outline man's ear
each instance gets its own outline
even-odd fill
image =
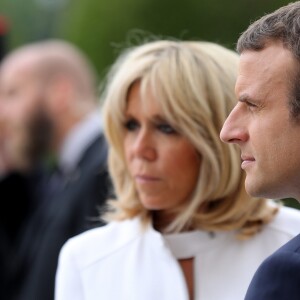
[[[48,88],[48,90],[49,106],[53,113],[55,113],[59,115],[65,114],[68,110],[72,109],[72,103],[74,106],[74,97],[75,97],[73,84],[72,83],[70,79],[65,76],[61,75],[59,75],[52,81]]]

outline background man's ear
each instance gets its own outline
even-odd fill
[[[48,103],[47,104],[49,108],[53,114],[62,115],[67,111],[68,111],[75,105],[74,100],[75,100],[74,87],[72,86],[72,82],[66,76],[60,75],[55,78],[47,89],[47,98]]]

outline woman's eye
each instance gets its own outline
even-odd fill
[[[125,128],[129,131],[133,131],[138,128],[139,125],[138,122],[132,119],[127,121],[126,120],[124,127],[125,125]]]
[[[168,134],[172,134],[176,133],[176,131],[173,127],[168,124],[161,124],[157,125],[157,128],[162,132]]]

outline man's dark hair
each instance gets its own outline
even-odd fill
[[[250,25],[246,31],[242,33],[237,43],[237,50],[239,54],[247,50],[258,51],[264,49],[268,42],[281,42],[285,48],[289,50],[298,61],[298,67],[296,72],[291,77],[292,82],[291,86],[290,103],[290,109],[292,117],[296,119],[300,119],[300,1],[291,3],[273,12],[262,17]]]

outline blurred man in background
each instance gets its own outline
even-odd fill
[[[5,284],[3,294],[5,299],[16,300],[53,299],[55,273],[59,250],[67,239],[93,226],[97,226],[102,223],[93,223],[105,201],[110,186],[106,168],[107,150],[98,109],[96,90],[96,77],[92,67],[79,50],[66,42],[54,40],[36,43],[19,48],[4,58],[0,68],[0,117],[2,137],[1,148],[3,165],[6,173],[14,171],[29,175],[31,192],[27,213],[15,239],[9,255],[9,262],[4,270]],[[14,214],[9,219],[14,220]]]
[[[10,167],[9,157],[4,150],[4,126],[3,119],[0,117],[0,199],[1,203],[0,218],[0,284],[0,291],[1,297],[5,295],[3,292],[7,281],[7,273],[10,262],[11,254],[18,236],[20,228],[22,228],[24,220],[29,212],[32,202],[35,197],[33,187],[30,183],[33,178],[31,178],[33,173],[24,174]],[[5,15],[0,15],[0,63],[8,51],[7,44],[9,34],[9,25]],[[0,115],[3,111],[0,100]],[[39,186],[35,184],[34,186]]]

